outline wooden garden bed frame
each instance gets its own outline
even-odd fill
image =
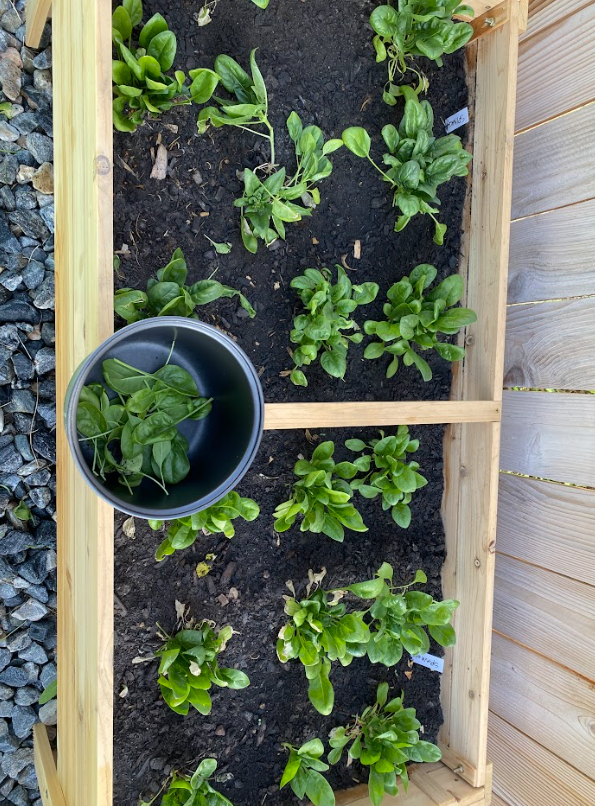
[[[440,735],[443,761],[413,767],[409,792],[385,798],[383,806],[488,806],[491,800],[491,767],[486,756],[497,491],[518,40],[526,25],[527,0],[505,0],[496,6],[482,0],[469,0],[476,11],[474,40],[467,47],[470,81],[470,118],[474,124],[472,177],[467,202],[461,273],[466,281],[466,302],[478,315],[477,323],[466,329],[467,356],[462,364],[455,365],[451,401],[414,402],[266,404],[265,428],[272,429],[447,423],[445,443],[445,488],[443,511],[448,555],[443,573],[444,596],[463,602],[455,616],[458,644],[446,654],[441,696],[445,719]],[[45,806],[111,806],[113,741],[113,510],[93,493],[75,468],[67,444],[60,411],[68,381],[82,359],[113,332],[113,248],[111,76],[111,0],[53,0],[53,26],[56,205],[57,456],[58,566],[58,747],[57,767],[43,724],[35,727],[35,763]],[[50,10],[51,0],[29,0],[27,14],[28,44],[35,47]],[[365,785],[337,795],[338,806],[370,806]]]

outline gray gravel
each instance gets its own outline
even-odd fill
[[[39,695],[56,677],[55,651],[56,635],[55,422],[55,389],[53,143],[52,139],[50,26],[46,26],[39,52],[24,47],[24,0],[0,0],[0,102],[7,111],[0,115],[0,803],[10,806],[42,806],[33,764],[32,726],[40,720],[47,725],[50,738],[55,738],[56,700],[39,707]],[[24,519],[19,504],[25,505],[31,517]]]

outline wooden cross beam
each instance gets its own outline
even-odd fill
[[[51,13],[52,0],[27,0],[26,9],[26,37],[25,42],[27,46],[36,49],[39,47],[42,33],[45,25]]]

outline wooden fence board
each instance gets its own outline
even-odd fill
[[[566,116],[558,118],[515,136],[512,213],[514,219],[582,201],[595,197],[595,150],[592,146],[595,126],[595,103],[591,103]]]
[[[521,34],[520,39],[521,42],[527,39],[537,33],[560,21],[588,5],[593,0],[529,0],[529,15],[528,26],[525,32]]]
[[[595,390],[595,362],[593,358],[593,346],[595,342],[595,296],[588,298],[512,306],[507,309],[507,320],[504,377],[504,386],[516,386],[534,388],[548,388],[578,390]]]
[[[495,790],[497,794],[492,806],[498,803],[498,797],[509,806],[591,806],[595,801],[595,784],[592,780],[493,713],[490,716],[488,748],[495,767]]]
[[[494,629],[533,650],[550,657],[558,663],[595,682],[595,588],[560,575],[505,556],[497,556],[494,609]]]
[[[46,23],[51,12],[52,0],[27,0],[25,9],[26,17],[26,45],[37,50]]]
[[[511,235],[508,287],[508,303],[527,302],[595,294],[595,199],[512,222]]]
[[[490,705],[493,712],[586,775],[592,775],[595,765],[595,686],[574,673],[535,653],[495,633],[493,642]]]
[[[582,486],[595,487],[595,395],[537,392],[505,392],[503,404],[503,420],[501,450],[501,469],[552,480],[566,482]]]
[[[595,3],[587,6],[534,35],[529,41],[521,43],[519,50],[519,72],[515,129],[519,131],[552,118],[595,99]]]
[[[595,491],[515,476],[500,474],[497,550],[504,553],[591,585],[595,584]]]
[[[61,786],[58,779],[55,761],[45,725],[38,722],[33,728],[34,756],[37,779],[43,806],[67,806]]]

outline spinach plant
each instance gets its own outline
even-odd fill
[[[454,600],[435,601],[430,594],[410,589],[414,585],[428,582],[424,571],[418,570],[413,581],[407,585],[397,586],[393,585],[393,567],[385,562],[380,567],[374,579],[347,586],[346,590],[363,600],[375,600],[363,615],[370,632],[370,639],[366,645],[366,654],[372,663],[381,663],[388,667],[394,666],[402,658],[403,648],[412,656],[428,653],[430,646],[427,630],[439,646],[447,647],[455,645],[456,635],[451,623],[453,614],[460,602]]]
[[[156,560],[161,561],[167,556],[171,555],[177,550],[185,549],[194,544],[201,531],[210,534],[223,533],[229,540],[235,535],[234,520],[240,517],[249,522],[255,520],[261,511],[258,505],[253,499],[240,497],[238,493],[231,491],[222,500],[201,511],[190,516],[173,520],[168,529],[166,538],[159,546],[156,553]],[[154,530],[160,530],[164,522],[160,520],[149,520],[149,526]]]
[[[332,173],[332,164],[326,156],[342,146],[342,140],[326,140],[320,128],[313,126],[304,127],[298,115],[292,111],[287,121],[287,127],[295,149],[297,170],[290,176],[285,168],[276,168],[275,133],[269,118],[268,92],[253,49],[250,55],[250,75],[231,57],[221,54],[215,61],[215,74],[221,84],[234,99],[229,101],[213,96],[218,105],[207,106],[200,111],[198,118],[198,131],[203,134],[210,124],[215,127],[232,126],[263,137],[269,141],[270,161],[253,170],[245,168],[243,172],[244,192],[234,205],[240,209],[241,234],[245,248],[253,254],[257,252],[259,239],[269,246],[280,238],[285,239],[286,223],[295,223],[308,216],[321,200],[317,184]],[[269,175],[260,179],[258,171]]]
[[[201,761],[197,769],[192,776],[182,774],[174,772],[168,789],[161,799],[161,806],[234,806],[229,800],[210,786],[209,780],[213,775],[217,767],[217,761],[212,758],[206,758]]]
[[[297,290],[306,312],[295,317],[290,337],[292,343],[300,345],[291,355],[296,366],[289,377],[295,385],[308,386],[307,378],[300,367],[309,365],[317,359],[321,349],[320,365],[332,377],[343,379],[346,371],[346,360],[349,342],[361,343],[363,336],[359,331],[351,335],[342,334],[344,330],[359,330],[358,325],[349,316],[358,306],[370,303],[376,298],[379,288],[376,283],[369,282],[353,286],[341,265],[337,265],[337,283],[332,285],[330,270],[324,268],[320,271],[312,268],[305,270],[304,274],[294,278],[289,285]]]
[[[476,321],[477,317],[473,309],[454,307],[463,295],[463,281],[460,275],[451,275],[426,293],[436,276],[436,268],[427,264],[419,264],[409,275],[393,285],[387,295],[389,301],[382,307],[386,320],[364,322],[365,334],[376,336],[378,340],[368,344],[363,355],[367,359],[378,359],[386,353],[392,357],[385,375],[390,378],[396,374],[401,356],[405,366],[415,365],[426,382],[432,378],[431,368],[416,350],[426,351],[433,348],[443,359],[452,362],[461,360],[465,354],[464,347],[438,341],[438,334],[455,335],[462,328]]]
[[[394,521],[403,528],[407,528],[411,521],[410,500],[416,490],[426,486],[427,481],[418,471],[420,465],[416,462],[406,462],[406,455],[415,452],[419,446],[419,441],[410,439],[409,428],[400,425],[396,435],[385,436],[383,431],[379,432],[382,438],[371,440],[368,444],[358,439],[347,440],[345,444],[348,449],[359,452],[371,451],[362,455],[362,467],[365,471],[365,476],[353,479],[351,483],[352,489],[358,490],[363,497],[373,499],[381,495],[383,511],[390,510]]]
[[[169,73],[174,63],[177,47],[177,40],[163,16],[157,13],[151,17],[138,33],[138,42],[134,47],[132,41],[133,31],[142,23],[143,9],[141,0],[123,0],[122,4],[115,9],[112,18],[112,38],[117,57],[112,64],[114,100],[113,105],[114,126],[120,131],[132,133],[147,115],[158,115],[176,105],[206,102],[211,96],[218,81],[212,71],[200,69],[189,71],[191,82],[188,86],[185,74],[177,69],[173,76]]]
[[[311,594],[309,585],[307,597],[299,602],[293,597],[284,597],[286,602],[284,610],[291,620],[280,630],[277,646],[277,655],[282,664],[298,657],[304,666],[308,683],[308,695],[311,703],[319,713],[326,715],[331,714],[334,703],[334,690],[329,678],[332,662],[338,660],[344,666],[350,665],[354,657],[363,657],[366,653],[366,647],[370,637],[369,629],[363,620],[364,612],[348,613],[345,605],[339,601],[333,592],[328,592],[318,588]]]
[[[463,149],[460,137],[450,134],[436,139],[433,134],[433,110],[428,101],[420,101],[411,87],[402,87],[402,93],[406,99],[404,114],[398,128],[390,123],[383,127],[382,136],[389,151],[383,155],[384,170],[370,157],[371,145],[370,136],[364,128],[352,127],[345,130],[342,137],[347,148],[358,157],[367,158],[393,190],[393,205],[401,212],[395,225],[395,232],[402,231],[416,214],[428,214],[434,222],[435,227],[434,242],[441,246],[447,227],[436,219],[440,202],[436,194],[439,186],[447,182],[454,176],[466,176],[469,172],[467,166],[472,157],[470,153]]]
[[[211,278],[198,281],[190,286],[186,285],[188,269],[182,250],[177,248],[168,264],[157,271],[157,279],[149,278],[146,292],[137,289],[123,288],[116,292],[114,302],[115,312],[129,324],[145,318],[164,315],[197,318],[196,308],[222,298],[238,297],[241,306],[253,318],[256,314],[246,297],[238,291]]]
[[[104,481],[109,473],[117,473],[119,482],[130,492],[146,478],[152,480],[167,494],[167,485],[180,483],[190,472],[187,441],[177,428],[178,424],[188,419],[201,420],[210,413],[212,400],[201,397],[195,382],[189,373],[180,367],[168,362],[154,373],[145,372],[116,359],[108,359],[102,363],[104,383],[92,383],[81,390],[77,411],[77,426],[80,441],[90,443],[93,449],[92,472]],[[116,393],[117,397],[109,397],[110,390]]]
[[[213,684],[219,687],[235,689],[242,689],[248,686],[250,681],[246,674],[240,670],[219,667],[217,658],[224,650],[234,631],[230,626],[223,627],[216,634],[213,623],[205,620],[194,629],[183,629],[173,636],[167,636],[164,645],[155,654],[160,660],[158,681],[163,698],[169,707],[178,714],[187,715],[191,705],[203,715],[209,714],[212,706],[211,698],[208,692]]]
[[[290,753],[280,784],[280,790],[289,783],[294,794],[301,800],[306,797],[315,806],[335,806],[335,796],[332,788],[322,773],[329,769],[329,765],[320,759],[324,753],[324,747],[322,742],[317,738],[307,742],[298,748],[286,743],[282,745]]]
[[[396,103],[395,98],[401,94],[400,88],[394,84],[396,74],[405,72],[408,68],[411,59],[416,56],[425,56],[441,67],[443,55],[452,53],[465,45],[474,33],[471,24],[453,20],[453,15],[462,15],[473,16],[474,12],[470,6],[459,4],[458,0],[399,0],[397,9],[390,4],[377,6],[371,14],[370,23],[375,33],[373,41],[377,62],[388,62],[388,80],[383,93],[384,100],[392,106]]]
[[[355,477],[358,471],[358,464],[346,462],[334,463],[334,444],[331,440],[319,445],[314,451],[310,460],[301,459],[294,465],[294,474],[300,478],[293,486],[293,493],[291,498],[277,507],[274,513],[275,520],[274,527],[277,532],[286,531],[294,524],[298,516],[302,516],[300,530],[304,532],[323,533],[335,541],[342,542],[344,538],[344,528],[358,532],[368,531],[360,514],[351,502],[353,491],[347,481]]]
[[[346,746],[349,761],[358,760],[362,766],[369,767],[368,787],[370,800],[373,806],[380,806],[385,794],[396,795],[398,791],[397,779],[401,778],[405,790],[408,782],[407,762],[435,762],[441,759],[441,750],[436,746],[419,738],[421,724],[417,718],[415,709],[403,707],[403,695],[388,701],[388,683],[381,683],[378,687],[375,704],[364,709],[361,715],[356,716],[353,723],[335,728],[331,733],[329,741],[332,748],[328,758],[331,764],[337,764]]]

